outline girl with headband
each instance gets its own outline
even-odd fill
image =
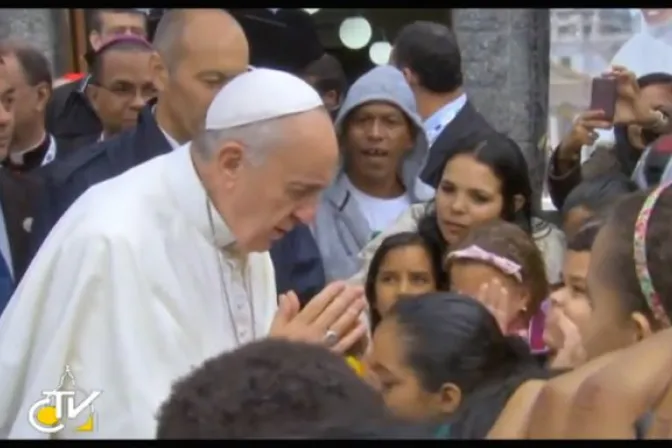
[[[589,299],[592,307],[591,318],[583,325],[579,325],[582,343],[589,359],[630,345],[658,331],[669,327],[672,313],[672,226],[672,190],[667,182],[647,192],[638,192],[624,197],[607,216],[605,223],[599,232],[593,245],[587,281]]]
[[[502,221],[494,221],[475,227],[446,257],[444,268],[450,280],[449,289],[476,298],[487,306],[494,314],[505,334],[518,334],[527,340],[533,353],[543,355],[547,351],[543,342],[544,314],[541,303],[548,297],[549,288],[546,278],[542,256],[532,239],[516,225]]]
[[[588,300],[591,308],[589,318],[576,322],[580,337],[574,347],[563,346],[563,350],[571,350],[584,353],[584,361],[591,361],[609,353],[619,351],[664,330],[669,329],[672,318],[672,277],[669,272],[672,262],[672,190],[667,182],[649,191],[642,191],[625,196],[607,215],[592,246],[587,282]],[[653,412],[643,414],[633,427],[637,438],[643,438],[646,433],[656,428]],[[614,408],[633,406],[628,400],[619,404],[615,397]],[[497,434],[497,438],[505,436],[511,437],[512,433],[508,430]],[[592,424],[610,425],[605,421]]]

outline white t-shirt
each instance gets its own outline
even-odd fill
[[[348,189],[356,201],[362,214],[368,222],[369,227],[372,231],[372,238],[378,233],[384,230],[397,220],[397,218],[411,206],[411,201],[407,193],[395,198],[379,198],[371,196],[357,189],[346,176]]]

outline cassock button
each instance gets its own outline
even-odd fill
[[[23,229],[27,232],[30,233],[32,229],[33,219],[32,217],[29,217],[25,218],[22,225],[23,225]]]

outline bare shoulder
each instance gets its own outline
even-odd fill
[[[528,422],[532,411],[539,395],[547,383],[545,380],[531,380],[522,384],[509,399],[496,422],[488,434],[487,439],[518,439],[525,438],[527,432]]]

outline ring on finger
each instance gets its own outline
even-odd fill
[[[328,347],[333,347],[339,341],[339,337],[338,333],[333,330],[329,329],[325,334],[324,339],[324,344]]]

